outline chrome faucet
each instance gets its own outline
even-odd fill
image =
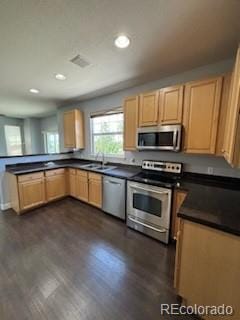
[[[95,161],[97,161],[99,155],[102,154],[102,162],[101,166],[104,167],[105,165],[105,159],[104,152],[100,152],[100,151],[96,154]]]

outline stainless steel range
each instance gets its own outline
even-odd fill
[[[176,182],[181,177],[182,171],[182,163],[174,163],[159,161],[144,160],[142,164],[142,172],[132,178],[127,185],[127,225],[132,228],[159,240],[167,244],[169,241],[170,221],[172,197],[172,189]]]

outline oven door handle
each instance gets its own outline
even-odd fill
[[[169,194],[169,191],[159,191],[145,188],[134,185],[130,185],[131,188],[133,188],[149,192],[161,194],[167,194],[165,195]]]
[[[129,216],[128,215],[128,219],[135,223],[139,224],[143,226],[151,229],[157,232],[161,233],[165,233],[168,231],[165,229],[159,229],[149,225],[145,223],[139,221]]]

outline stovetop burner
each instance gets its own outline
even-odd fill
[[[138,174],[131,179],[132,181],[149,184],[157,186],[165,187],[170,188],[174,186],[181,177],[182,173],[182,165],[179,163],[162,162],[156,161],[144,160],[142,165],[143,171]]]
[[[138,182],[141,182],[154,185],[168,187],[168,188],[173,186],[174,185],[175,185],[179,178],[180,177],[170,177],[159,174],[157,174],[146,172],[141,172],[132,178],[131,180]]]

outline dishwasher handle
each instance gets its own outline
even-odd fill
[[[118,182],[111,180],[106,180],[103,182],[107,183],[121,186],[122,184]]]

